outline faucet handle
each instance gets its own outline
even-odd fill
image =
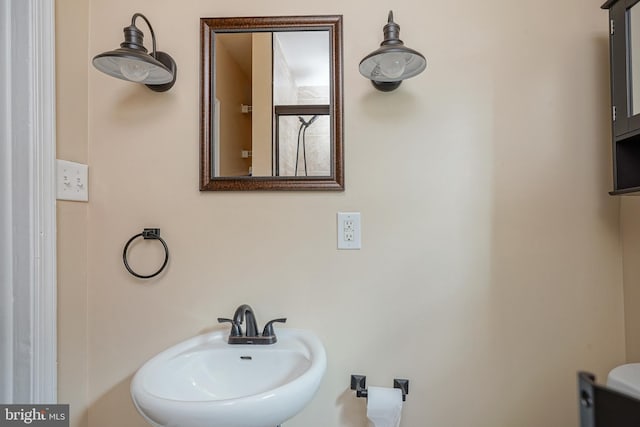
[[[285,323],[287,319],[285,318],[278,318],[270,321],[266,323],[264,328],[262,334],[263,337],[270,336],[275,336],[275,333],[273,327],[273,323],[277,322],[281,323]]]
[[[238,337],[242,336],[242,334],[240,326],[237,322],[231,319],[225,318],[219,318],[217,319],[219,323],[231,323],[231,327],[230,336],[233,337]]]

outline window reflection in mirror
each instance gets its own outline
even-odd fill
[[[633,116],[640,113],[640,7],[638,2],[627,11],[627,25],[629,36],[629,81],[629,91],[630,115]]]

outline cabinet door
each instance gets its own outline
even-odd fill
[[[613,106],[615,112],[613,126],[615,136],[621,136],[627,133],[640,130],[640,0],[623,0],[616,3],[610,10],[610,16],[612,21],[611,48],[611,70]]]
[[[612,6],[610,10],[611,29],[610,42],[611,94],[613,126],[613,132],[615,136],[620,136],[628,131],[627,110],[627,74],[626,45],[626,1],[619,1]]]

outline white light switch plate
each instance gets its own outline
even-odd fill
[[[56,176],[57,200],[83,201],[88,201],[88,165],[58,159],[56,162]]]

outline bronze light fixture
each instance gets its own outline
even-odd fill
[[[379,90],[387,92],[395,89],[400,86],[401,82],[406,79],[417,75],[425,69],[427,64],[424,56],[420,53],[412,49],[406,47],[399,37],[400,26],[393,21],[393,12],[389,11],[388,22],[384,27],[384,39],[379,48],[365,57],[359,64],[359,71],[365,77],[371,80],[374,87]]]
[[[97,55],[93,59],[93,65],[99,70],[109,75],[120,79],[144,84],[151,89],[157,92],[163,92],[169,90],[175,83],[177,71],[176,63],[171,56],[164,52],[156,51],[156,39],[151,24],[145,16],[139,13],[135,13],[132,18],[131,25],[123,29],[125,41],[120,44],[120,48]],[[143,44],[144,34],[135,26],[135,22],[138,17],[142,18],[146,23],[150,31],[152,39],[152,51],[149,55]]]

